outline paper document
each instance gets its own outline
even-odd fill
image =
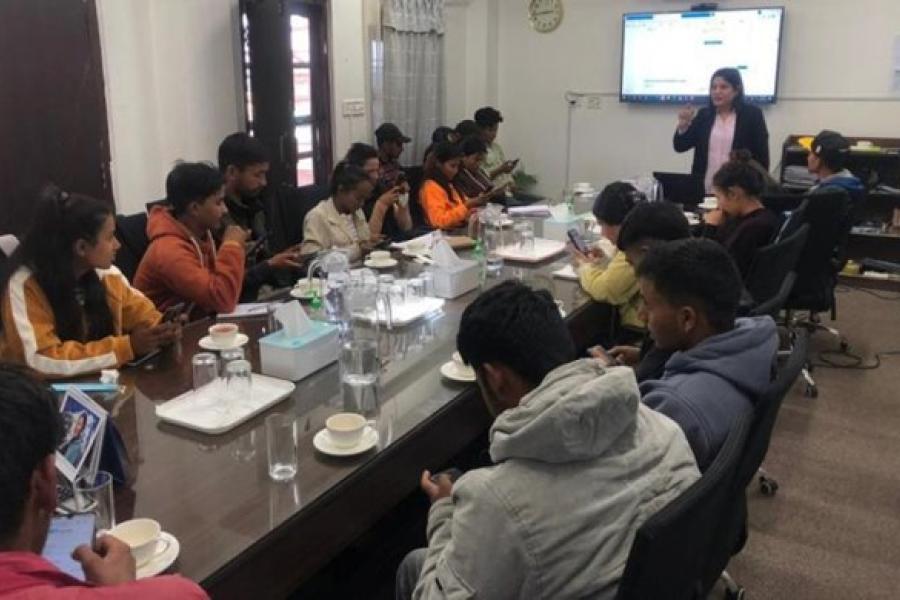
[[[218,317],[223,319],[228,318],[238,318],[262,316],[266,315],[269,307],[269,303],[243,303],[238,305],[232,313],[219,313]]]

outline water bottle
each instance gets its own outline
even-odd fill
[[[479,268],[479,286],[483,286],[486,278],[486,273],[485,254],[482,240],[477,238],[473,252],[474,258],[478,264]]]

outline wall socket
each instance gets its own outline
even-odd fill
[[[365,116],[366,105],[364,99],[346,99],[342,101],[342,116],[347,117],[352,117]]]

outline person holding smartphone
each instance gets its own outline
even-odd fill
[[[485,194],[471,199],[460,192],[453,183],[460,169],[462,153],[457,145],[447,142],[436,144],[434,151],[435,165],[425,173],[425,180],[419,192],[419,200],[428,222],[432,227],[440,229],[454,229],[465,225],[473,209],[484,205],[489,200]]]
[[[496,141],[499,125],[503,120],[501,113],[493,107],[482,107],[475,112],[474,119],[478,127],[480,137],[488,148],[483,161],[482,168],[495,187],[506,187],[513,192],[515,188],[514,181],[511,175],[518,163],[518,159],[512,160],[506,160],[503,149]]]
[[[409,193],[410,187],[403,172],[397,174],[394,185],[387,185],[379,179],[380,164],[378,151],[370,145],[362,143],[353,143],[345,155],[344,162],[362,169],[369,177],[374,189],[363,205],[363,211],[368,221],[370,231],[373,236],[383,235],[388,239],[396,241],[407,239],[414,227],[409,204]]]
[[[600,248],[580,249],[573,246],[572,253],[581,286],[595,301],[608,303],[616,307],[622,327],[614,341],[621,343],[629,343],[640,339],[644,334],[646,325],[639,315],[640,294],[634,269],[628,262],[624,253],[617,251],[607,257]],[[621,226],[628,214],[643,197],[632,184],[624,182],[615,182],[606,186],[594,201],[593,212],[601,227],[603,236],[615,246]]]
[[[46,544],[65,543],[71,545],[72,540],[47,539],[57,502],[57,473],[55,463],[56,449],[62,437],[62,423],[55,398],[49,389],[18,367],[0,364],[0,464],[5,465],[0,474],[0,597],[39,599],[44,598],[77,598],[81,600],[99,600],[121,598],[144,600],[167,598],[183,600],[203,600],[209,597],[197,584],[181,576],[169,575],[137,580],[135,561],[127,544],[107,534],[93,542],[93,527],[71,527],[69,533],[81,535],[83,541],[71,554],[84,573],[78,576],[66,572],[41,556]],[[49,554],[54,555],[58,549],[51,546]]]
[[[677,127],[673,139],[674,150],[679,153],[694,149],[691,173],[698,177],[703,177],[706,193],[713,193],[712,179],[715,174],[728,160],[732,150],[747,150],[753,159],[767,170],[769,165],[768,131],[763,113],[758,107],[746,102],[744,98],[744,87],[740,71],[734,68],[721,68],[714,72],[710,81],[709,104],[698,111],[690,104],[679,110]]]
[[[162,316],[150,300],[133,287],[112,263],[119,245],[115,232],[114,214],[111,205],[89,197],[67,193],[53,186],[43,189],[31,229],[6,264],[0,282],[2,297],[2,335],[0,339],[0,359],[30,367],[48,377],[69,377],[117,367],[175,341],[180,335],[180,323],[161,323]]]
[[[487,147],[483,140],[476,136],[471,136],[464,139],[458,144],[462,154],[460,168],[453,182],[456,188],[468,198],[477,198],[483,195],[489,201],[504,194],[505,186],[495,187],[494,183],[484,172],[481,167],[487,152]]]

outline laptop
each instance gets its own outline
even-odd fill
[[[653,176],[661,184],[664,198],[668,201],[684,205],[686,208],[695,207],[703,201],[705,194],[704,181],[702,177],[689,174],[662,172],[654,172]]]

